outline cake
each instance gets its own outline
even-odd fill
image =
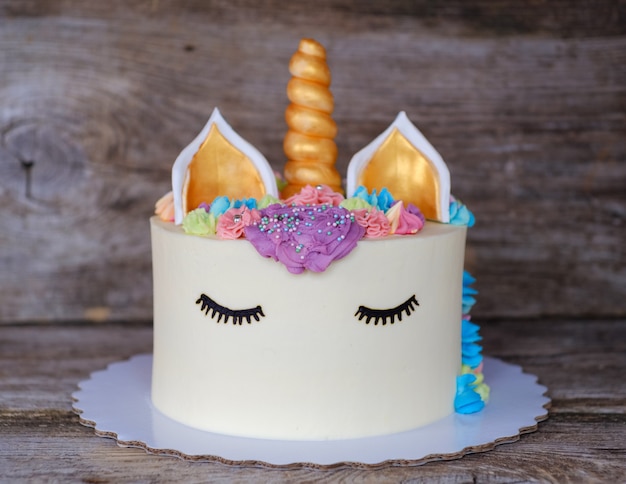
[[[337,154],[330,77],[323,46],[313,40],[303,39],[291,60],[288,92],[285,181],[277,177],[263,155],[235,132],[216,108],[199,135],[181,152],[172,169],[172,191],[157,202],[157,214],[150,219],[154,286],[154,346],[151,400],[155,408],[172,419],[197,429],[240,437],[288,440],[332,440],[378,436],[410,430],[434,422],[451,414],[481,411],[489,394],[483,380],[479,328],[469,320],[469,310],[474,301],[473,279],[463,268],[467,227],[473,224],[473,214],[450,194],[450,175],[443,159],[404,113],[368,145],[353,156],[348,168],[345,195],[335,164]]]

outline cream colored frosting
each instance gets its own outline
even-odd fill
[[[249,241],[185,235],[179,226],[151,217],[154,290],[154,360],[151,397],[156,408],[173,419],[199,429],[238,436],[291,440],[343,439],[395,433],[427,424],[452,413],[457,377],[460,371],[462,277],[466,227],[428,222],[416,236],[392,236],[375,240],[361,240],[353,251],[321,273],[290,274],[282,264],[260,256]],[[263,317],[240,324],[217,322],[195,302],[204,294],[222,306],[235,310],[262,307]],[[392,324],[367,324],[356,316],[362,306],[373,309],[392,309],[408,301],[413,295],[420,304]]]

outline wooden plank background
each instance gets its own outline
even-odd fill
[[[474,311],[476,318],[626,317],[626,3],[622,1],[412,1],[360,2],[345,0],[303,2],[116,0],[104,2],[0,0],[0,303],[0,322],[115,321],[150,320],[152,313],[150,242],[147,222],[155,200],[169,189],[170,168],[177,154],[201,128],[216,105],[232,126],[281,170],[288,61],[301,37],[313,37],[326,45],[333,77],[341,172],[352,155],[385,129],[399,111],[404,109],[445,158],[451,170],[453,193],[468,204],[479,220],[469,234],[468,267],[479,279],[480,300]]]

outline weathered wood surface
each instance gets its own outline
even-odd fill
[[[465,456],[460,460],[430,463],[420,467],[394,467],[373,471],[350,468],[341,468],[329,471],[300,468],[288,470],[231,467],[215,463],[190,463],[173,458],[148,455],[143,450],[118,447],[114,440],[97,437],[91,428],[83,427],[71,410],[71,395],[90,373],[136,354],[151,351],[152,333],[150,324],[110,324],[6,325],[0,329],[0,481],[33,480],[76,482],[232,481],[275,482],[281,481],[362,482],[390,482],[425,480],[447,483],[470,482],[626,482],[626,385],[622,382],[626,362],[626,320],[542,321],[493,322],[483,325],[485,353],[519,365],[548,387],[552,403],[549,419],[539,424],[537,432],[523,435],[517,443],[501,445],[489,452]]]
[[[353,154],[386,128],[400,110],[405,110],[447,160],[452,173],[453,192],[470,205],[480,222],[469,234],[468,267],[480,278],[481,300],[475,314],[482,317],[626,316],[626,8],[623,1],[523,2],[514,1],[368,2],[329,0],[310,2],[145,1],[77,2],[0,0],[0,322],[88,320],[147,320],[151,318],[150,246],[147,222],[155,200],[169,189],[169,170],[177,154],[199,131],[216,105],[234,128],[262,151],[278,170],[285,163],[282,151],[287,63],[300,37],[311,36],[326,44],[333,75],[341,172]],[[32,161],[30,195],[26,185],[27,163]]]

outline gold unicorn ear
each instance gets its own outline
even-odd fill
[[[450,183],[450,176],[447,166],[440,155],[424,136],[410,121],[404,112],[400,112],[392,124],[372,142],[353,156],[348,167],[347,178],[347,196],[351,197],[359,186],[364,186],[370,191],[375,188],[378,192],[386,187],[394,198],[413,204],[419,208],[427,219],[449,223]]]
[[[253,198],[259,199],[267,194],[277,197],[278,193],[275,176],[271,167],[263,155],[255,148],[236,133],[224,119],[216,108],[201,132],[178,156],[172,168],[172,182],[176,224],[180,224],[187,213],[196,208],[203,202],[210,203],[218,196],[226,196],[232,199]]]

